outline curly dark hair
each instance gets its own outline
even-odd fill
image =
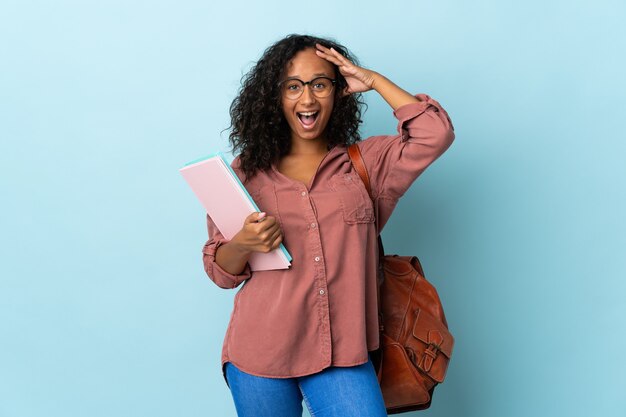
[[[335,50],[358,66],[358,62],[346,48],[333,40],[304,35],[290,34],[267,48],[260,59],[242,79],[242,85],[238,95],[233,101],[230,107],[231,122],[229,140],[234,152],[239,154],[242,170],[248,179],[258,172],[268,169],[289,152],[291,144],[290,130],[282,110],[279,83],[288,62],[299,52],[308,48],[315,48],[316,43]],[[335,103],[326,129],[329,149],[337,145],[348,145],[360,140],[359,127],[361,115],[362,97],[360,93],[343,96],[343,92],[348,83],[335,66],[336,82],[334,95]]]

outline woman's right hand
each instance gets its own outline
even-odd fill
[[[268,216],[264,213],[255,212],[246,217],[242,228],[231,240],[217,248],[215,255],[215,261],[222,269],[231,274],[236,275],[242,274],[250,257],[253,252],[269,252],[274,249],[278,248],[283,239],[279,224],[274,217]]]
[[[261,252],[266,253],[278,248],[281,243],[283,238],[280,226],[275,217],[271,216],[267,216],[265,212],[255,212],[246,217],[242,228],[232,239],[230,243],[236,246],[242,253]]]

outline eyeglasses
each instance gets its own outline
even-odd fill
[[[318,98],[323,98],[327,97],[332,93],[336,80],[325,77],[319,77],[307,82],[294,78],[285,80],[279,83],[281,93],[285,98],[294,100],[299,98],[303,94],[305,86],[309,86],[311,93]]]

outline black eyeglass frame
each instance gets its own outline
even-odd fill
[[[304,88],[308,85],[310,86],[314,81],[321,79],[325,79],[331,82],[332,87],[328,96],[324,96],[320,98],[325,98],[329,96],[334,88],[337,80],[329,77],[323,76],[319,76],[309,81],[305,82],[297,78],[288,78],[278,83],[278,86],[282,93],[282,87],[284,83],[291,81],[299,81],[302,85],[302,90],[299,96],[294,98],[286,97],[286,98],[295,100],[301,97],[304,92]],[[309,87],[313,95],[319,98],[315,93],[315,90]]]

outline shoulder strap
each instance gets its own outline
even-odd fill
[[[372,192],[371,185],[367,169],[364,162],[362,155],[357,143],[348,146],[348,154],[352,164],[364,184],[367,191],[369,195],[371,200],[375,203]],[[384,255],[384,250],[382,240],[378,235],[379,253]],[[377,207],[374,207],[375,213],[375,220],[378,224],[378,212]]]
[[[363,158],[357,143],[348,146],[348,154],[351,161],[354,167],[358,174],[361,178],[366,188],[371,199],[373,200],[373,197],[369,177]]]

